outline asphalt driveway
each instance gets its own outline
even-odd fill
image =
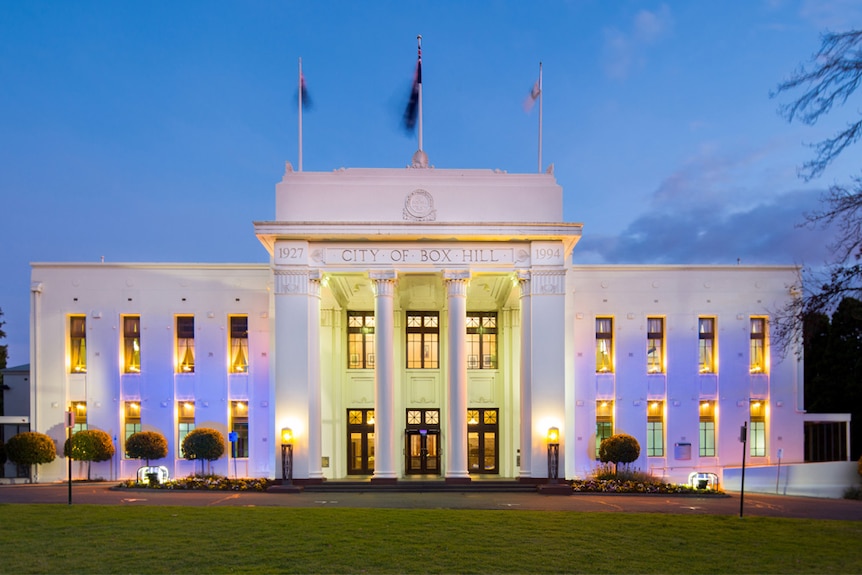
[[[73,483],[72,504],[118,505],[238,506],[381,508],[424,509],[495,509],[627,513],[666,513],[690,515],[708,514],[738,516],[740,511],[739,493],[726,496],[597,494],[547,495],[536,493],[486,493],[474,491],[432,493],[353,492],[343,493],[272,493],[213,491],[177,491],[138,489],[117,489],[114,482]],[[745,493],[743,516],[761,516],[862,521],[862,501],[811,498]],[[29,485],[0,485],[0,503],[68,504],[69,494],[67,483]]]

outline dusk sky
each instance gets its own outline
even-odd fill
[[[543,62],[543,169],[551,164],[564,193],[565,220],[584,224],[583,238],[573,254],[575,263],[822,264],[828,257],[826,232],[797,227],[828,185],[858,173],[858,149],[851,149],[821,177],[807,184],[797,177],[797,168],[812,155],[809,147],[856,117],[856,105],[835,109],[826,121],[813,127],[787,123],[776,110],[792,96],[769,97],[776,87],[819,48],[821,33],[862,27],[862,0],[586,1],[322,1],[0,2],[0,308],[4,313],[10,366],[28,363],[30,262],[228,262],[268,262],[268,254],[255,237],[252,222],[274,219],[274,188],[288,160],[297,165],[297,66],[300,56],[313,108],[303,115],[303,170],[407,166],[416,147],[416,138],[405,133],[401,123],[415,67],[417,33],[423,36],[424,148],[435,168],[499,169],[517,173],[537,171],[538,108],[526,113],[522,106]]]

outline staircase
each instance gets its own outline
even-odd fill
[[[476,480],[466,483],[449,483],[442,479],[429,480],[421,479],[402,479],[392,483],[373,483],[369,480],[329,480],[318,483],[305,483],[293,486],[277,484],[272,486],[269,491],[279,491],[298,490],[317,493],[362,492],[440,493],[445,492],[476,493],[508,492],[531,493],[537,492],[538,484],[521,482],[516,480]]]

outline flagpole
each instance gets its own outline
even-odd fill
[[[422,100],[421,62],[421,43],[422,35],[417,35],[418,63],[419,67],[418,72],[419,75],[418,80],[418,150],[423,151],[423,123]]]
[[[298,171],[303,172],[302,137],[302,108],[303,104],[302,99],[302,62],[300,56],[299,61],[299,73],[298,84],[299,88],[298,93],[299,94],[298,99]]]
[[[539,115],[538,138],[538,172],[542,173],[542,115],[543,111],[542,106],[543,97],[542,74],[542,64],[540,61],[539,90]]]

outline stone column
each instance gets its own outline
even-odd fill
[[[274,458],[280,458],[280,440],[282,427],[290,427],[295,432],[293,470],[295,479],[318,479],[322,477],[321,460],[321,412],[319,339],[320,271],[300,267],[278,268],[274,270],[274,292],[276,320],[274,339],[275,383],[275,433]],[[281,470],[280,461],[275,461],[274,469]]]
[[[394,294],[397,281],[395,271],[370,272],[369,276],[373,283],[375,299],[375,454],[373,482],[396,482],[398,477],[398,462],[395,423],[395,406],[394,402],[395,374],[394,351]]]
[[[322,424],[320,374],[321,370],[320,359],[320,321],[321,283],[322,275],[319,270],[313,270],[309,273],[308,290],[308,426],[309,479],[322,480],[323,476],[322,463]]]
[[[467,443],[467,397],[466,318],[466,292],[470,274],[468,270],[455,272],[444,272],[444,279],[447,288],[448,328],[447,334],[448,346],[447,362],[448,366],[448,383],[447,406],[448,418],[446,448],[446,482],[469,482]]]
[[[532,367],[531,353],[532,349],[531,295],[530,271],[523,271],[518,274],[520,293],[521,322],[520,339],[521,358],[520,367],[520,478],[531,478],[532,434],[531,379]]]

